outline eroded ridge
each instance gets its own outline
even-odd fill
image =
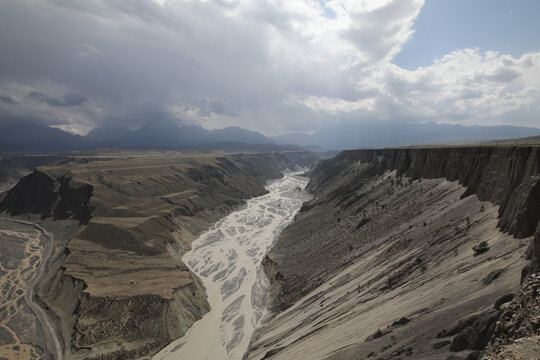
[[[212,310],[193,326],[184,337],[172,343],[153,358],[156,359],[241,359],[248,347],[252,334],[266,312],[268,281],[259,265],[275,239],[286,225],[290,223],[308,196],[303,190],[308,180],[294,174],[290,174],[267,186],[268,194],[249,200],[244,208],[233,213],[216,223],[214,227],[194,242],[192,250],[184,255],[182,259],[194,273],[200,277],[205,287]]]

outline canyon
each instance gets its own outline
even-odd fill
[[[35,290],[35,299],[45,310],[54,323],[64,358],[126,359],[151,355],[185,333],[210,308],[198,278],[192,274],[180,259],[191,247],[191,241],[222,217],[243,204],[246,199],[267,193],[264,187],[267,180],[282,177],[280,170],[308,167],[317,158],[314,154],[303,152],[285,153],[227,155],[213,154],[182,154],[163,156],[81,157],[57,166],[42,166],[19,181],[4,197],[0,209],[15,218],[38,223],[54,235],[53,250]]]
[[[224,223],[237,232],[240,226],[229,221],[267,197],[268,180],[283,178],[283,173],[307,168],[309,197],[300,197],[304,202],[298,212],[291,210],[279,230],[251,247],[250,277],[257,273],[255,285],[245,286],[243,295],[262,300],[255,323],[255,334],[241,336],[247,351],[229,348],[236,358],[259,359],[478,359],[488,355],[495,360],[506,351],[537,352],[539,304],[536,284],[540,243],[540,147],[509,145],[351,150],[323,160],[311,152],[240,154],[186,154],[114,156],[80,156],[55,166],[40,166],[3,195],[0,211],[14,219],[36,223],[55,236],[51,249],[33,300],[43,308],[53,323],[65,359],[115,359],[150,358],[165,348],[155,359],[175,349],[197,354],[188,344],[191,330],[206,344],[198,327],[231,307],[240,293],[215,306],[219,287],[207,281],[224,272],[237,279],[222,257],[242,235],[228,234],[209,240]],[[262,221],[276,215],[276,205],[251,211]],[[247,309],[243,301],[226,326],[232,326]],[[43,335],[38,346],[30,359],[44,353]],[[251,286],[267,290],[253,293]],[[520,349],[511,348],[521,338]]]

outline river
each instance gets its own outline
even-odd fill
[[[241,359],[247,350],[252,335],[266,313],[266,309],[269,281],[262,270],[261,262],[282,230],[291,222],[304,201],[308,200],[309,196],[304,190],[308,180],[295,174],[286,174],[282,179],[275,180],[266,187],[268,194],[248,200],[245,206],[217,222],[211,229],[192,243],[192,249],[181,258],[195,274],[201,279],[206,291],[211,310],[192,326],[185,336],[173,342],[156,355],[153,359],[179,359],[202,360]]]

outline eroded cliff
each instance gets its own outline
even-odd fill
[[[489,341],[502,307],[519,291],[522,268],[528,263],[525,258],[539,219],[540,149],[536,147],[463,147],[459,148],[391,149],[346,151],[331,159],[323,161],[312,171],[309,187],[315,198],[304,205],[295,222],[285,229],[263,265],[272,283],[274,315],[261,329],[253,341],[248,358],[297,359],[305,358],[352,359],[378,358],[383,359],[407,357],[416,359],[477,358]]]

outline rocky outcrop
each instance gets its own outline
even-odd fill
[[[20,215],[28,213],[36,214],[40,214],[41,218],[53,217],[55,220],[76,219],[82,224],[88,223],[93,209],[88,205],[93,192],[93,186],[89,184],[81,183],[72,180],[72,174],[63,174],[59,176],[40,170],[36,170],[22,179],[9,191],[4,199],[0,204],[0,212],[6,211],[12,216]]]
[[[522,283],[520,291],[517,295],[510,298],[501,306],[502,312],[498,320],[493,334],[491,338],[483,359],[493,360],[514,359],[522,359],[535,358],[540,356],[540,253],[540,222],[537,229],[532,245],[533,250],[530,256],[531,264],[527,265],[522,272]]]

